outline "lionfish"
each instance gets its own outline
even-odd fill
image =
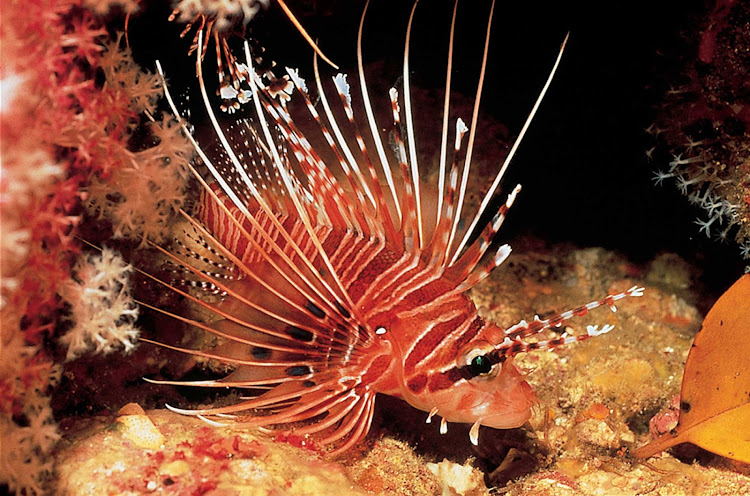
[[[315,62],[318,106],[295,69],[286,73],[337,163],[325,162],[292,117],[288,106],[254,68],[247,41],[245,47],[246,63],[236,67],[250,89],[247,98],[254,108],[254,119],[239,122],[240,139],[234,139],[220,125],[208,97],[202,71],[202,43],[198,41],[197,76],[206,111],[222,150],[220,160],[212,160],[181,118],[157,62],[169,105],[208,172],[205,177],[192,165],[191,170],[203,190],[194,216],[181,211],[203,249],[158,250],[194,277],[193,284],[222,295],[216,302],[154,277],[159,282],[216,316],[214,322],[204,322],[151,306],[155,310],[221,338],[224,343],[213,349],[189,349],[142,339],[147,342],[231,365],[234,371],[218,380],[187,381],[147,379],[158,384],[238,389],[249,393],[235,404],[190,410],[169,407],[176,412],[199,416],[211,423],[233,418],[239,425],[286,428],[301,436],[312,435],[319,446],[331,445],[331,455],[343,452],[364,438],[370,429],[377,392],[403,399],[414,407],[441,417],[440,433],[446,432],[447,422],[471,423],[470,441],[477,445],[480,425],[500,429],[517,428],[529,420],[536,396],[513,361],[516,355],[533,350],[547,350],[609,332],[613,326],[589,326],[586,334],[542,340],[528,339],[602,305],[615,310],[615,301],[643,294],[637,286],[568,311],[503,328],[482,318],[466,292],[484,279],[510,255],[510,247],[492,242],[521,188],[516,186],[486,225],[479,226],[514,155],[549,86],[563,54],[567,36],[533,108],[467,229],[460,231],[495,3],[491,3],[482,64],[470,128],[459,117],[455,124],[452,161],[448,166],[450,85],[457,2],[453,9],[448,54],[436,206],[422,200],[409,81],[409,40],[417,2],[412,8],[406,31],[403,70],[403,108],[396,88],[389,91],[393,118],[391,154],[387,153],[370,100],[363,68],[362,33],[367,4],[360,20],[357,44],[358,75],[369,137],[377,152],[369,150],[354,111],[345,75],[332,78],[348,123],[336,122]],[[345,125],[355,137],[356,149],[341,133]],[[463,154],[463,139],[468,131],[468,143]],[[435,221],[427,221],[429,208]]]

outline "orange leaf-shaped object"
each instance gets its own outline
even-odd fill
[[[680,443],[689,442],[717,454],[750,464],[750,273],[741,278],[721,296],[708,313],[688,355],[682,385],[679,423],[673,431],[636,450],[634,456],[640,458],[646,458]]]

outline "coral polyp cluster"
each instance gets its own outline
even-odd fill
[[[138,313],[137,306],[130,295],[129,280],[132,268],[110,249],[105,248],[101,254],[80,258],[73,269],[73,278],[65,283],[60,291],[60,295],[70,306],[67,319],[73,323],[73,327],[60,337],[60,343],[67,347],[66,359],[71,359],[92,349],[97,353],[108,353],[121,347],[126,352],[132,350],[139,331],[134,326]]]
[[[263,7],[268,7],[270,0],[179,0],[175,6],[173,17],[180,23],[191,22],[197,17],[204,16],[208,17],[209,21],[219,31],[225,30],[234,24],[241,21],[243,24],[247,24],[259,11]]]
[[[666,180],[674,181],[678,189],[693,204],[703,209],[706,213],[696,221],[699,230],[707,236],[722,241],[737,241],[743,258],[750,259],[750,9],[747,2],[718,1],[705,21],[705,26],[698,40],[692,40],[692,58],[688,57],[684,62],[681,84],[673,87],[667,92],[658,121],[645,130],[654,138],[656,145],[646,153],[653,160],[655,149],[665,144],[672,157],[659,164],[654,179],[659,184]]]
[[[740,243],[744,257],[748,259],[750,247],[750,198],[747,193],[750,182],[750,171],[748,167],[750,152],[742,141],[744,136],[734,136],[726,132],[726,126],[722,124],[712,125],[709,133],[699,132],[702,136],[712,136],[695,141],[690,135],[684,135],[685,143],[674,150],[682,152],[673,156],[666,169],[657,171],[654,178],[658,185],[668,179],[673,179],[679,191],[688,198],[689,202],[705,210],[705,218],[696,220],[699,231],[711,238],[715,238],[723,242],[735,239]]]
[[[110,251],[97,261],[84,255],[70,274],[82,248],[76,235],[87,203],[112,222],[116,233],[140,239],[160,239],[165,217],[181,205],[185,183],[181,168],[190,158],[190,149],[170,119],[152,115],[160,93],[159,80],[138,68],[121,38],[111,35],[98,15],[114,7],[121,12],[134,11],[136,2],[118,1],[37,0],[4,2],[0,28],[0,43],[2,103],[0,110],[0,211],[2,215],[0,238],[0,444],[0,484],[19,494],[40,494],[53,468],[49,456],[59,436],[48,396],[60,377],[62,359],[93,349],[104,352],[129,344],[136,333],[132,325],[120,325],[121,319],[133,318],[133,305],[126,292],[127,270]],[[137,146],[131,138],[142,125],[146,111],[154,118],[145,142]],[[101,290],[109,285],[111,295],[98,300],[88,296]],[[107,284],[103,279],[101,269],[106,267],[111,277]]]

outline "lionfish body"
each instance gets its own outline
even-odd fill
[[[197,69],[204,102],[222,148],[222,160],[212,160],[182,125],[211,175],[208,180],[193,170],[203,189],[195,216],[182,212],[196,234],[191,237],[212,254],[207,256],[183,245],[177,254],[159,248],[192,275],[194,284],[222,294],[219,303],[163,283],[216,315],[207,323],[155,309],[220,337],[224,342],[212,350],[194,350],[162,345],[199,356],[221,360],[236,368],[224,379],[193,382],[152,381],[156,383],[238,388],[251,394],[237,404],[196,410],[174,410],[219,419],[234,417],[244,424],[287,427],[300,435],[315,435],[319,445],[334,444],[336,454],[347,449],[368,434],[377,392],[402,398],[415,407],[442,417],[441,433],[447,421],[474,424],[470,436],[476,444],[478,427],[515,428],[528,421],[536,397],[512,361],[515,354],[536,349],[548,349],[607,332],[593,327],[583,336],[537,341],[525,339],[561,324],[565,320],[628,296],[640,296],[639,287],[542,320],[538,318],[504,329],[479,317],[467,291],[490,274],[510,254],[510,247],[492,242],[520,188],[515,188],[485,228],[475,229],[549,84],[562,54],[562,48],[543,91],[500,172],[460,242],[457,234],[471,158],[481,86],[478,91],[470,131],[459,118],[455,126],[452,163],[448,165],[448,96],[445,105],[437,206],[423,204],[415,146],[408,81],[408,45],[410,17],[404,66],[404,102],[406,136],[401,136],[402,110],[396,90],[391,90],[395,154],[386,151],[371,109],[361,62],[361,32],[358,46],[360,87],[374,153],[365,145],[343,75],[333,79],[349,125],[336,122],[315,66],[320,106],[313,105],[304,81],[293,70],[287,70],[299,98],[315,120],[336,163],[325,162],[291,116],[287,105],[274,99],[274,93],[253,70],[250,55],[241,70],[252,91],[253,121],[240,121],[231,134],[218,124],[204,90],[199,52]],[[357,147],[351,147],[340,129],[349,127]],[[450,93],[451,58],[449,54],[446,96]],[[466,132],[470,134],[465,154],[461,153]],[[327,119],[317,113],[321,106]]]
[[[278,371],[267,367],[263,372],[285,375],[300,375],[299,381],[310,385],[321,372],[335,370],[339,375],[358,377],[358,394],[381,393],[405,399],[413,406],[429,411],[441,404],[440,414],[446,421],[474,423],[481,416],[485,425],[500,428],[518,427],[527,420],[534,397],[529,387],[508,359],[502,368],[502,374],[464,390],[456,386],[472,375],[458,366],[458,355],[472,349],[487,351],[492,349],[489,343],[505,339],[502,330],[480,318],[472,301],[456,287],[464,280],[453,281],[443,266],[427,265],[417,252],[394,248],[388,240],[367,237],[345,230],[320,225],[315,232],[362,320],[368,324],[352,332],[340,322],[333,322],[322,329],[311,325],[315,320],[326,321],[325,311],[301,295],[294,303],[302,312],[292,317],[293,323],[278,322],[274,330],[284,337],[278,341],[262,335],[254,337],[267,345],[251,347],[249,355],[265,360],[268,365],[278,360]],[[270,281],[289,298],[296,292],[278,280],[274,270],[244,239],[212,201],[205,201],[200,217],[210,232],[246,264],[252,265],[258,276]],[[291,317],[287,303],[276,298],[264,296],[255,283],[243,279],[226,285],[235,293]],[[287,232],[298,235],[294,240],[309,260],[316,260],[315,247],[297,219],[286,217],[282,223]],[[244,303],[228,297],[218,308],[244,322],[258,322],[264,319],[262,313],[249,310]],[[240,323],[223,321],[220,327],[236,336],[247,332]],[[232,342],[221,351],[226,354],[230,348],[247,355],[247,347]],[[240,368],[235,374],[258,376],[258,370]],[[349,313],[335,305],[329,310],[341,318]],[[296,348],[292,353],[284,345],[290,336]],[[247,224],[246,231],[257,240],[260,236]],[[299,262],[290,248],[285,252],[295,264]],[[283,347],[285,352],[268,348],[271,343]],[[239,221],[242,214],[226,205]],[[277,233],[271,228],[265,231],[273,236]],[[282,249],[288,246],[282,241],[278,241]],[[264,331],[271,330],[267,321]]]

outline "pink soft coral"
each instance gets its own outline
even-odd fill
[[[0,444],[0,485],[7,484],[11,492],[34,494],[43,491],[45,481],[53,466],[48,459],[57,436],[48,394],[58,379],[61,368],[53,362],[49,343],[55,340],[62,303],[58,293],[71,292],[71,265],[81,250],[74,236],[86,185],[118,177],[122,170],[138,168],[140,159],[184,164],[187,159],[170,130],[172,125],[166,121],[156,124],[154,150],[131,151],[126,144],[145,111],[152,111],[159,91],[155,77],[140,71],[134,63],[126,71],[120,62],[128,57],[115,42],[105,43],[109,35],[87,5],[95,3],[97,12],[106,12],[112,4],[127,12],[134,10],[135,1],[52,0],[4,1],[0,21],[0,83],[4,96],[0,110],[0,230]],[[179,171],[161,200],[167,211],[181,205],[183,171]],[[147,217],[137,221],[128,220],[134,235],[158,238],[155,227],[145,234],[136,224],[151,226]],[[95,81],[96,71],[104,71],[107,81],[103,86]],[[122,339],[92,332],[92,339],[111,339],[122,343]],[[149,173],[165,172],[155,167],[144,166]],[[133,312],[129,304],[123,303],[123,313]],[[143,203],[133,210],[151,208]],[[160,219],[156,224],[160,230],[165,223]],[[129,339],[133,332],[121,330]]]
[[[71,309],[68,317],[75,325],[60,338],[61,343],[67,347],[67,359],[72,359],[91,349],[96,353],[108,353],[122,346],[126,352],[133,348],[138,332],[134,325],[138,315],[137,307],[130,295],[129,275],[133,268],[123,261],[121,257],[105,247],[100,254],[89,256],[78,261],[73,269],[74,278],[66,283],[59,293],[69,304]]]
[[[90,212],[108,220],[112,223],[115,238],[135,238],[143,240],[162,241],[170,216],[182,206],[187,178],[187,166],[192,157],[193,151],[174,118],[170,115],[154,116],[156,102],[161,93],[159,76],[144,71],[134,62],[129,49],[122,48],[119,37],[117,41],[105,43],[105,51],[100,61],[106,80],[102,93],[111,92],[113,98],[121,98],[128,102],[133,115],[146,114],[152,118],[147,124],[153,141],[152,145],[140,151],[132,151],[121,142],[111,142],[108,150],[100,150],[116,159],[120,166],[104,175],[95,176],[85,188],[87,195],[86,205]],[[111,123],[105,127],[98,126],[97,131],[111,138],[113,131],[121,128],[120,123]]]

